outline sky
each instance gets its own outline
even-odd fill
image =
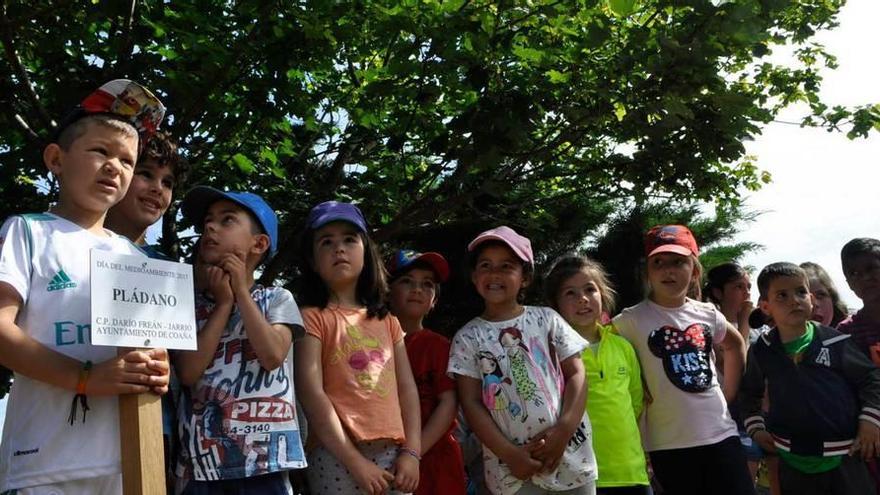
[[[762,135],[746,145],[747,153],[757,156],[757,166],[772,173],[773,182],[757,192],[748,194],[745,204],[750,210],[764,212],[735,239],[764,244],[766,249],[747,255],[742,262],[758,269],[775,261],[816,262],[828,271],[847,305],[854,310],[862,305],[847,286],[840,267],[839,252],[845,242],[856,237],[880,237],[880,133],[873,132],[871,138],[850,141],[844,134],[774,122],[765,127]],[[876,21],[880,16],[880,3],[875,0],[850,0],[841,10],[839,28],[821,34],[818,38],[838,59],[839,69],[825,72],[821,95],[827,104],[856,105],[880,102],[880,67],[871,48],[876,34]],[[796,122],[805,114],[804,108],[788,108],[776,120]]]
[[[843,243],[855,237],[880,237],[880,133],[874,132],[871,138],[851,141],[842,134],[781,123],[773,123],[764,127],[763,135],[745,144],[748,154],[757,156],[757,166],[772,173],[773,181],[757,192],[747,194],[745,204],[749,210],[763,212],[754,222],[747,225],[735,240],[757,242],[766,248],[747,255],[741,262],[758,269],[775,261],[816,262],[828,271],[847,305],[853,309],[861,308],[861,303],[847,286],[840,268],[839,253]],[[876,0],[849,0],[841,10],[839,27],[832,31],[822,33],[816,38],[838,57],[839,69],[825,72],[821,95],[828,104],[855,105],[880,102],[880,64],[877,64],[873,41],[876,34],[876,20],[880,18],[880,3]],[[804,108],[790,108],[778,116],[777,120],[796,122],[805,114]],[[5,417],[6,400],[0,402],[0,425]],[[788,55],[778,49],[774,62]],[[758,296],[755,288],[753,298]]]

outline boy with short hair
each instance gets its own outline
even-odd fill
[[[158,259],[169,259],[167,255],[159,250],[158,246],[146,244],[146,229],[156,223],[165,214],[171,203],[175,187],[182,182],[188,172],[188,163],[179,153],[177,142],[163,132],[157,132],[147,144],[139,157],[129,189],[125,197],[108,211],[105,224],[107,228],[128,238],[143,249],[150,257]]]
[[[53,493],[78,494],[118,494],[122,491],[117,396],[124,393],[166,392],[169,372],[166,350],[132,351],[117,357],[117,349],[90,344],[90,250],[103,250],[123,254],[144,254],[129,241],[104,228],[106,211],[126,194],[141,144],[153,133],[164,115],[164,107],[148,90],[128,80],[112,80],[87,97],[60,126],[54,142],[45,147],[42,159],[60,183],[59,202],[46,213],[14,216],[6,220],[0,232],[0,363],[16,372],[0,447],[0,489],[30,495]]]
[[[759,307],[774,320],[775,327],[761,336],[749,351],[746,373],[740,391],[746,429],[765,451],[776,452],[780,455],[780,483],[783,494],[864,494],[872,492],[874,488],[865,464],[856,454],[865,459],[873,458],[880,450],[880,371],[855,346],[849,336],[811,321],[812,301],[807,274],[793,263],[774,263],[764,268],[758,277]],[[770,407],[766,421],[761,415],[761,404],[766,382]]]
[[[201,233],[197,255],[204,268],[205,293],[197,295],[198,350],[175,352],[176,371],[184,390],[179,409],[181,452],[177,467],[183,494],[206,495],[218,493],[292,494],[286,471],[306,466],[297,421],[289,352],[294,335],[302,335],[303,330],[300,312],[290,292],[280,287],[264,287],[254,282],[253,271],[266,257],[274,254],[277,244],[277,219],[274,211],[259,196],[244,192],[224,192],[202,185],[188,192],[182,203],[183,214]]]
[[[872,360],[876,365],[880,366],[880,240],[869,238],[855,238],[844,245],[841,251],[841,261],[844,275],[849,287],[863,302],[863,307],[854,315],[845,320],[838,325],[838,330],[844,333],[852,335],[854,341]]]
[[[188,164],[178,151],[177,143],[168,135],[160,131],[153,135],[140,153],[128,191],[121,201],[112,207],[107,214],[105,225],[108,229],[126,237],[141,248],[150,258],[176,262],[161,250],[158,245],[150,245],[146,243],[146,232],[149,227],[159,221],[170,206],[175,187],[182,182],[188,171]],[[173,461],[177,454],[176,437],[176,406],[179,395],[179,384],[172,370],[169,382],[169,393],[162,397],[163,438],[165,457],[166,484],[173,488]]]
[[[450,343],[448,339],[423,327],[424,317],[433,309],[437,301],[440,283],[445,282],[449,275],[448,262],[437,252],[420,253],[410,250],[397,250],[385,265],[390,275],[390,309],[400,322],[405,334],[405,345],[419,393],[422,425],[421,438],[422,457],[420,464],[419,485],[414,495],[441,495],[465,492],[464,466],[461,448],[453,435],[458,407],[455,388],[455,381],[446,375],[449,357]]]

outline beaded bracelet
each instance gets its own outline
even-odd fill
[[[413,449],[403,446],[402,446],[398,448],[398,452],[407,454],[413,457],[418,461],[421,461],[421,457],[418,453],[418,452]]]
[[[71,404],[71,408],[68,420],[70,425],[73,425],[76,418],[77,402],[78,401],[83,410],[82,417],[82,422],[84,423],[86,419],[86,412],[90,409],[88,405],[86,392],[86,383],[89,377],[92,366],[92,361],[85,361],[84,366],[80,369],[78,382],[76,388],[76,393]]]

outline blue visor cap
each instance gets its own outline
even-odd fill
[[[334,201],[328,201],[316,205],[309,213],[306,224],[308,229],[316,230],[333,221],[345,221],[355,225],[362,232],[367,233],[367,226],[365,218],[358,207],[351,203],[347,203]]]
[[[219,200],[227,200],[237,204],[249,211],[256,217],[262,228],[269,238],[270,244],[269,254],[274,255],[277,250],[278,222],[275,211],[258,195],[246,192],[226,192],[206,186],[198,186],[188,191],[181,204],[182,215],[195,226],[197,231],[201,232],[205,216],[210,205]]]

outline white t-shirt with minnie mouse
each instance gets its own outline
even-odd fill
[[[636,305],[625,309],[612,321],[618,332],[632,344],[638,355],[642,369],[642,374],[653,401],[646,406],[647,423],[644,438],[647,451],[676,449],[715,444],[737,433],[736,426],[728,411],[715,369],[713,345],[722,341],[726,333],[726,318],[713,305],[689,299],[679,308],[666,308],[647,299]]]

